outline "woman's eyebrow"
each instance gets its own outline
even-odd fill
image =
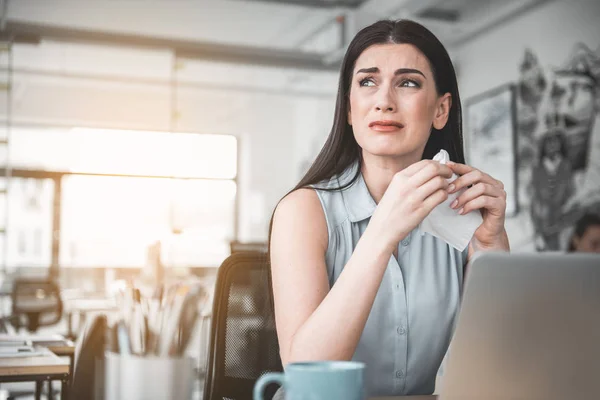
[[[379,68],[375,67],[370,67],[372,68],[367,68],[359,69],[356,73],[356,74],[361,73],[378,73],[380,72]]]
[[[415,73],[420,75],[426,78],[424,74],[419,70],[410,68],[400,68],[400,69],[395,70],[394,75],[398,75],[411,73]],[[356,74],[363,73],[379,73],[380,71],[378,67],[371,67],[369,68],[365,68],[359,69],[356,73]]]
[[[424,74],[419,70],[410,68],[399,68],[401,69],[397,69],[394,73],[394,75],[399,75],[403,74],[414,73],[419,74],[425,78],[426,78]]]

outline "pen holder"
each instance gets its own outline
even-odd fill
[[[194,360],[188,357],[176,358],[168,358],[152,356],[144,357],[106,352],[105,357],[104,400],[191,400],[194,381]]]

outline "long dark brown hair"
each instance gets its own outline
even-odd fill
[[[413,21],[407,20],[382,20],[364,28],[358,32],[349,45],[341,66],[333,125],[326,142],[307,172],[297,185],[288,194],[298,189],[308,187],[329,179],[340,174],[354,162],[358,162],[358,168],[355,176],[341,187],[327,190],[340,190],[353,184],[361,172],[362,162],[361,150],[355,139],[352,128],[347,121],[352,74],[356,60],[370,46],[381,44],[411,44],[422,52],[428,60],[433,74],[438,95],[451,93],[452,99],[448,122],[440,131],[433,127],[422,157],[424,159],[430,159],[443,148],[450,154],[450,160],[464,164],[461,109],[461,105],[455,71],[451,60],[444,46],[427,28]],[[271,234],[272,218],[269,228],[269,243]]]

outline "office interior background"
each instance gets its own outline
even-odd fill
[[[3,0],[1,12],[0,75],[0,277],[7,292],[14,277],[51,277],[57,281],[65,301],[107,297],[113,284],[123,280],[151,283],[193,279],[203,281],[209,293],[221,263],[237,248],[266,249],[269,222],[276,203],[298,182],[326,140],[332,123],[340,62],[349,41],[359,29],[379,19],[413,18],[433,31],[447,47],[456,68],[462,101],[467,161],[504,180],[510,200],[506,225],[513,252],[566,251],[574,222],[585,212],[600,212],[600,3],[596,0],[53,0]],[[571,187],[562,198],[535,177],[547,132],[561,131],[569,149],[563,156],[572,165],[567,180],[551,183]],[[67,318],[43,330],[66,334]],[[11,314],[10,294],[2,298],[2,314]],[[541,205],[548,205],[546,215],[534,215]],[[198,337],[196,347],[198,355],[206,340]],[[206,311],[212,306],[207,295]]]

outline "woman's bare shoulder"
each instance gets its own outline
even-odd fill
[[[293,191],[281,200],[276,209],[273,218],[273,224],[272,241],[276,239],[283,239],[283,241],[294,240],[302,240],[301,245],[305,243],[311,246],[318,245],[326,250],[328,242],[328,238],[327,225],[324,212],[319,199],[315,190],[311,188],[304,188]]]

